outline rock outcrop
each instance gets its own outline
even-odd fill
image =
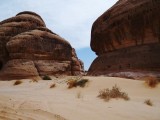
[[[140,72],[149,71],[153,71],[160,72],[160,13],[159,15],[160,8],[160,0],[119,0],[117,3],[102,15],[95,21],[92,27],[91,38],[91,48],[98,56],[93,62],[89,69],[88,75],[106,75],[110,73],[113,73],[125,71],[142,71]]]
[[[6,79],[25,78],[29,78],[38,76],[49,75],[78,75],[82,73],[83,71],[83,67],[81,63],[82,63],[77,57],[75,51],[67,41],[47,28],[44,22],[40,16],[35,13],[27,11],[17,14],[16,16],[0,22],[0,79]]]

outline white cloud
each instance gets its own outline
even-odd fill
[[[77,49],[85,47],[89,47],[90,43],[90,35],[91,27],[94,21],[104,12],[116,2],[117,0],[65,0],[5,0],[0,2],[1,6],[0,7],[1,14],[0,19],[0,21],[7,18],[15,15],[19,12],[26,10],[31,11],[33,11],[39,14],[44,20],[48,28],[52,30],[54,32],[58,34],[70,42],[73,47]]]

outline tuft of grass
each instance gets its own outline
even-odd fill
[[[148,99],[144,101],[145,104],[149,106],[153,106],[153,104],[151,100],[149,99]]]
[[[38,80],[36,79],[32,79],[32,82],[38,82]]]
[[[76,96],[78,99],[82,98],[82,96],[81,92],[78,92],[76,95]]]
[[[18,80],[14,82],[14,85],[18,85],[22,83],[22,81]]]
[[[104,101],[108,101],[112,98],[121,98],[125,100],[129,100],[131,98],[129,98],[127,93],[123,92],[121,92],[119,86],[118,88],[116,84],[115,86],[112,87],[112,89],[107,89],[109,88],[99,91],[99,93],[98,97],[101,97],[99,98],[106,100]]]
[[[52,80],[48,75],[44,75],[43,78],[43,80]]]
[[[51,84],[50,88],[55,88],[56,86],[55,82],[54,84]]]
[[[68,80],[67,84],[69,89],[75,87],[79,86],[80,87],[85,87],[86,83],[90,80],[86,79],[79,79],[81,80],[75,79],[70,79],[72,80]]]
[[[149,87],[154,88],[156,87],[158,83],[158,79],[155,77],[146,77],[145,80],[145,82]]]

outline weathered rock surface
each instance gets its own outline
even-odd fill
[[[67,41],[47,28],[46,27],[44,22],[40,16],[35,13],[26,11],[27,12],[22,12],[16,15],[16,16],[0,22],[0,79],[26,78],[35,77],[41,75],[77,75],[81,74],[82,71],[83,73],[83,65],[82,67],[81,62],[77,57],[75,51]]]
[[[14,60],[9,60],[4,66],[2,70],[0,72],[0,79],[2,80],[9,79],[24,78],[31,78],[38,77],[39,75],[34,63],[32,60],[20,59],[12,59]]]
[[[119,0],[117,3],[102,15],[95,21],[92,27],[91,40],[91,48],[98,56],[94,61],[90,67],[88,74],[91,75],[106,75],[110,73],[116,72],[127,71],[156,71],[160,72],[160,13],[159,15],[160,8],[160,0]]]

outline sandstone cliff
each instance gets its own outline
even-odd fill
[[[27,11],[17,14],[16,16],[0,22],[0,79],[27,78],[46,75],[80,75],[83,70],[82,62],[77,58],[75,51],[67,41],[47,28],[43,20],[40,16],[35,13]]]
[[[95,21],[92,27],[91,40],[91,48],[98,56],[94,61],[91,66],[89,70],[89,75],[105,75],[109,73],[125,71],[160,71],[160,13],[159,15],[160,7],[160,0],[119,0],[115,5],[108,10]]]

